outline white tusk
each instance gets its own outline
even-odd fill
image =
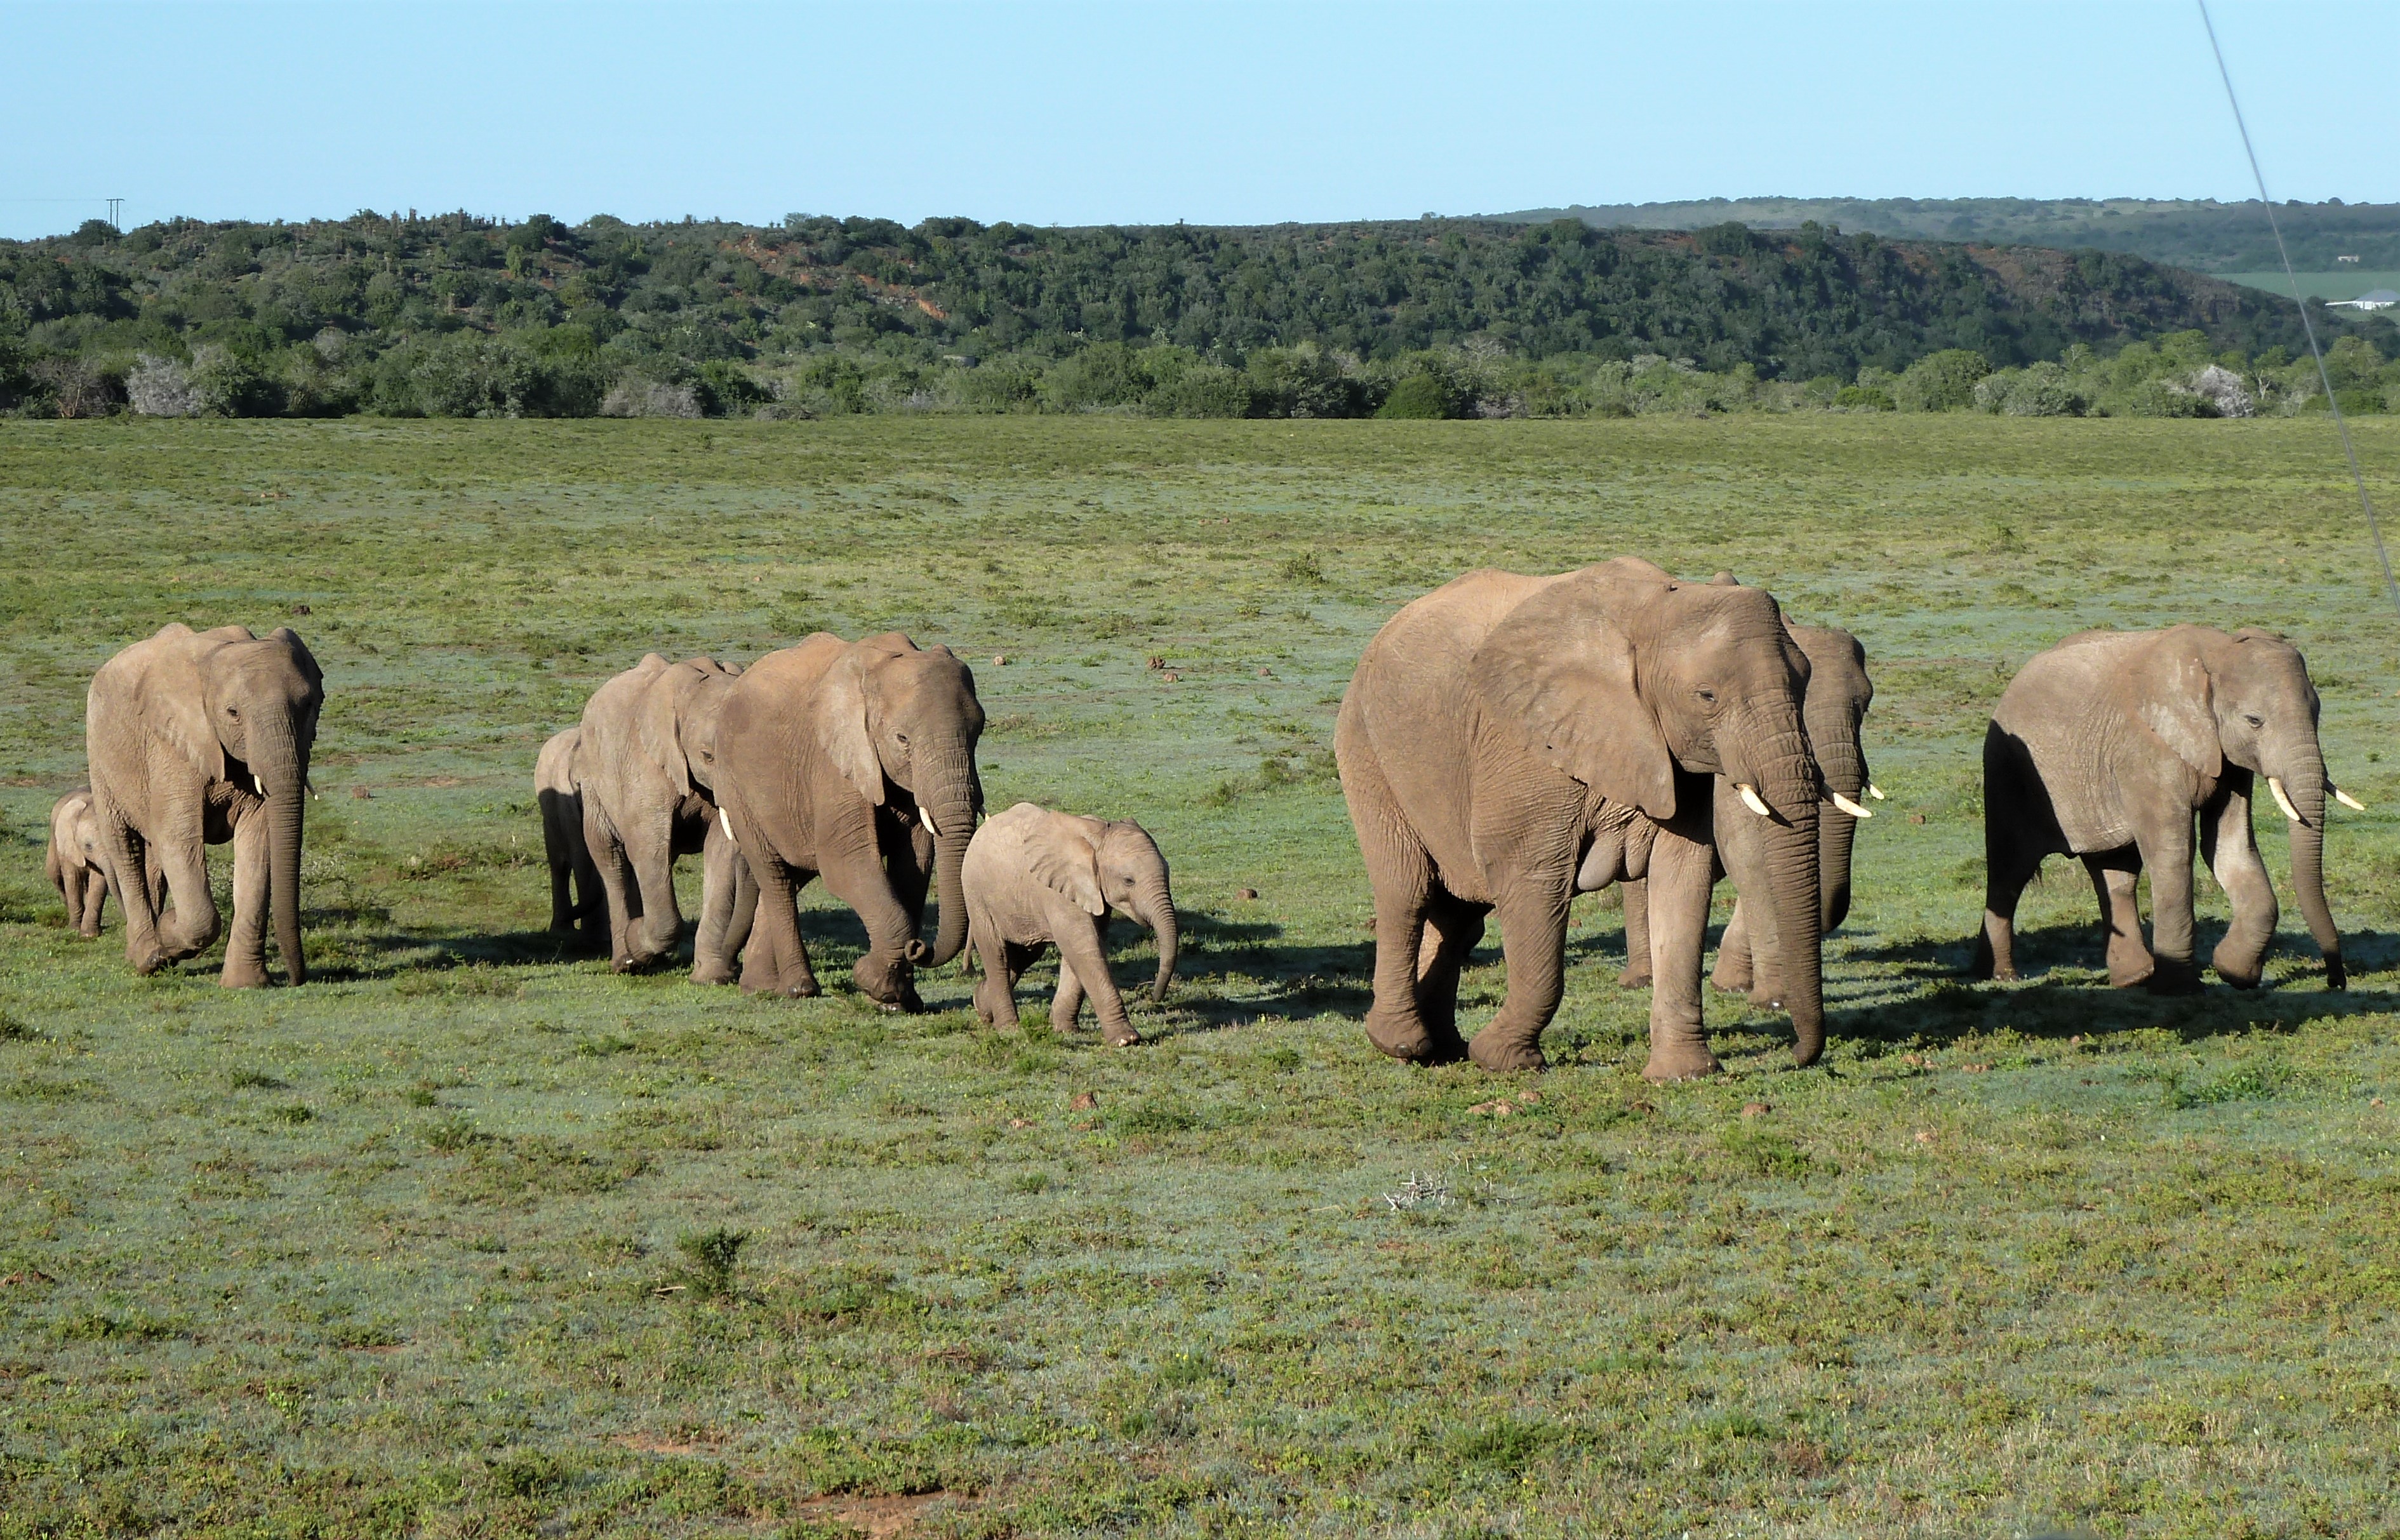
[[[2270,776],[2268,780],[2269,788],[2275,801],[2287,819],[2295,824],[2305,823],[2301,815],[2293,805],[2279,777]]]
[[[268,795],[261,778],[254,773],[252,778],[254,787],[259,797],[263,799]]]
[[[938,838],[940,831],[931,809],[920,804],[917,812],[927,832]]]
[[[1877,785],[1871,782],[1866,785],[1866,790],[1871,798],[1877,800],[1885,800],[1885,796]]]
[[[720,825],[729,841],[739,849],[738,839],[730,826],[730,816],[724,808],[720,808],[719,812]]]
[[[1831,800],[1834,806],[1844,812],[1857,819],[1867,819],[1875,816],[1871,811],[1853,801],[1845,795],[1837,792],[1831,795]]]
[[[1772,814],[1769,808],[1752,784],[1745,783],[1738,784],[1736,788],[1741,799],[1748,808],[1759,816],[1771,818]]]
[[[2329,784],[2328,788],[2335,798],[2343,805],[2354,811],[2366,811],[2365,805],[2348,793]]]

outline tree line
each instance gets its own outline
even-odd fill
[[[162,222],[122,234],[97,221],[57,239],[0,243],[0,411],[20,415],[783,416],[875,411],[1131,411],[1196,416],[1493,416],[2007,402],[1983,381],[2055,369],[2090,386],[2028,395],[2090,411],[2180,408],[2218,399],[2180,378],[2144,395],[2093,375],[2100,363],[2172,338],[2182,376],[2194,348],[2243,379],[2253,409],[2301,409],[2307,389],[2265,379],[2298,353],[2301,328],[2289,303],[2121,253],[1889,240],[1817,225],[1765,233],[1731,222],[1690,232],[1600,230],[1566,218],[1536,225],[1460,220],[1258,227],[1069,228],[793,215],[781,225],[523,221],[362,211],[347,220],[285,224]],[[2382,317],[2324,312],[2323,331],[2355,341],[2359,401],[2381,390],[2381,359],[2400,355],[2400,334]],[[1936,357],[1978,360],[1966,392],[1917,388]]]

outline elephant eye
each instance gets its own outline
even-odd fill
[[[229,705],[225,708],[225,714],[229,718],[238,719],[239,715],[239,710],[235,707]]]
[[[906,733],[894,732],[895,739],[898,743],[905,746],[908,743],[908,739]]]
[[[1698,699],[1704,703],[1712,704],[1717,701],[1716,693],[1711,688],[1700,688],[1695,691]]]
[[[2258,728],[2263,727],[2263,720],[2259,715],[2244,713],[2244,719],[2251,728]]]

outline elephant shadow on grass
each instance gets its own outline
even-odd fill
[[[1182,943],[1173,994],[1166,1007],[1148,1007],[1139,1017],[1139,1030],[1151,1040],[1222,1030],[1258,1023],[1307,1021],[1327,1015],[1363,1016],[1371,1001],[1372,939],[1348,944],[1299,945],[1283,943],[1284,927],[1273,921],[1226,919],[1193,910],[1180,916]],[[1125,988],[1128,943],[1137,932],[1122,923],[1111,927],[1111,959],[1121,988]],[[1019,984],[1020,1008],[1036,987],[1036,979],[1055,981],[1055,953]],[[1147,1002],[1146,988],[1126,989],[1129,1005]]]
[[[2185,1042],[2257,1032],[2290,1032],[2308,1021],[2400,1011],[2400,990],[2358,988],[2362,976],[2400,968],[2400,935],[2370,930],[2345,932],[2342,949],[2352,964],[2352,988],[2327,991],[2307,934],[2281,934],[2270,954],[2270,977],[2284,965],[2281,980],[2257,989],[2234,990],[2205,971],[2202,992],[2187,996],[2155,997],[2140,987],[2116,989],[2107,983],[2102,935],[2095,922],[2063,922],[2017,933],[2017,955],[2025,981],[2010,986],[1968,978],[1974,939],[1910,938],[1860,946],[1848,951],[1847,961],[1882,965],[1880,975],[1845,984],[1842,993],[1864,1003],[1842,1009],[1829,994],[1829,1037],[1889,1050],[1943,1048],[1972,1036],[2004,1030],[2030,1039],[2062,1042],[2148,1029],[2165,1029]],[[2225,920],[2202,919],[2196,927],[2196,954],[2204,960],[2227,929]]]

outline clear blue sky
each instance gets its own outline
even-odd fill
[[[102,207],[50,200],[123,196],[129,225],[166,216],[304,218],[373,208],[774,220],[792,211],[1054,223],[1316,220],[1757,194],[1891,196],[2248,196],[2248,180],[2191,0],[2084,0],[2080,3],[1416,5],[1333,3],[1039,5],[371,4],[0,3],[9,151],[0,164],[0,235],[62,231]],[[2276,198],[2400,200],[2391,70],[2400,56],[2400,5],[2217,1],[2217,18]]]

